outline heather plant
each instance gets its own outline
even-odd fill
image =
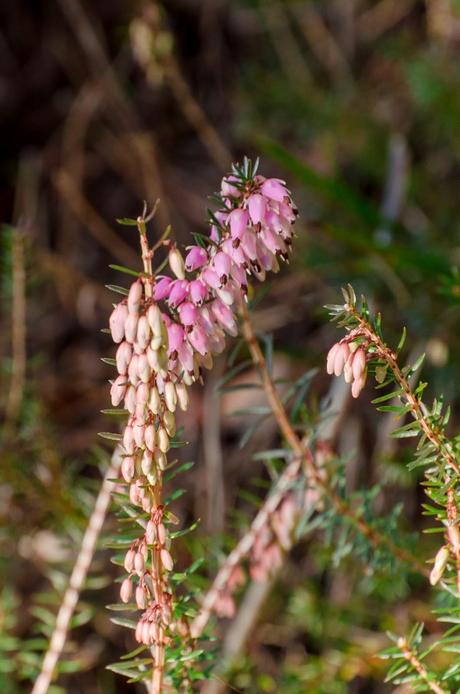
[[[396,660],[387,675],[388,680],[445,693],[458,682],[459,666],[455,661],[446,663],[442,672],[434,672],[431,665],[437,654],[456,652],[458,642],[456,621],[460,563],[456,441],[447,436],[449,412],[438,398],[430,407],[421,399],[427,383],[416,381],[423,359],[402,367],[398,364],[406,333],[393,351],[383,340],[380,316],[373,318],[365,301],[359,307],[351,285],[344,292],[345,304],[328,307],[346,333],[327,353],[327,374],[344,377],[355,399],[361,396],[372,374],[379,389],[388,389],[373,401],[379,411],[413,419],[392,432],[394,438],[420,437],[411,470],[425,469],[426,513],[436,519],[443,538],[428,569],[415,536],[403,531],[403,507],[399,505],[381,517],[373,509],[382,484],[348,493],[345,476],[346,463],[331,447],[332,430],[340,424],[326,404],[306,407],[305,399],[317,371],[309,369],[290,385],[277,382],[272,371],[273,342],[267,335],[255,333],[250,311],[256,297],[250,279],[264,280],[268,271],[278,272],[280,260],[289,260],[297,211],[284,181],[264,178],[247,158],[224,178],[215,199],[219,208],[209,214],[210,235],[194,234],[194,244],[182,251],[172,239],[170,226],[152,246],[147,230],[156,210],[119,223],[138,229],[143,267],[142,272],[116,265],[112,268],[133,278],[128,288],[110,284],[108,288],[122,296],[110,315],[109,331],[116,346],[116,357],[103,360],[118,370],[110,389],[112,409],[103,410],[108,415],[127,418],[121,432],[102,432],[101,436],[117,444],[82,542],[81,550],[62,601],[43,667],[34,684],[34,694],[48,691],[68,631],[75,622],[74,615],[112,493],[121,530],[106,540],[106,546],[116,550],[120,603],[109,605],[115,625],[131,629],[138,646],[109,669],[156,692],[196,690],[200,681],[220,672],[210,626],[213,617],[236,620],[240,595],[249,580],[264,597],[295,546],[319,534],[324,538],[322,562],[360,562],[362,591],[396,599],[410,593],[412,583],[421,577],[442,590],[434,613],[440,622],[453,622],[453,626],[424,650],[422,643],[423,626],[417,623],[407,637],[388,634],[396,646],[382,651],[382,657]],[[231,371],[220,381],[223,392],[250,363],[237,358],[244,344],[261,380],[250,387],[262,389],[268,404],[241,412],[256,418],[243,437],[246,445],[268,415],[273,415],[282,438],[279,449],[258,450],[254,458],[265,462],[273,480],[268,494],[225,557],[221,557],[213,580],[206,586],[200,569],[216,563],[203,547],[187,569],[176,571],[176,539],[188,537],[197,524],[182,528],[173,504],[184,491],[174,485],[177,477],[192,467],[175,457],[175,452],[187,445],[176,425],[177,412],[190,407],[190,389],[213,365],[213,358],[224,350],[228,338],[237,338],[240,325],[242,336],[230,358]],[[293,681],[317,687],[318,670],[282,674],[283,689],[289,692]],[[301,604],[302,596],[292,595],[292,605]]]
[[[163,499],[163,477],[170,467],[167,454],[176,443],[176,407],[186,411],[189,404],[188,388],[201,377],[203,369],[212,369],[213,356],[223,351],[226,335],[237,335],[236,315],[248,291],[248,277],[264,280],[266,272],[279,270],[279,258],[286,260],[292,243],[293,225],[297,212],[284,182],[257,175],[257,166],[245,159],[243,166],[234,166],[231,174],[223,179],[218,200],[221,207],[210,215],[210,237],[196,236],[196,245],[188,247],[185,257],[169,237],[169,229],[155,246],[150,247],[146,227],[152,215],[139,217],[136,222],[142,250],[143,272],[132,283],[125,298],[116,305],[110,317],[110,331],[117,348],[115,360],[118,374],[111,387],[112,406],[116,407],[123,403],[129,417],[120,439],[122,460],[121,470],[135,518],[141,527],[140,535],[130,543],[122,562],[128,575],[121,584],[120,599],[127,604],[132,598],[141,613],[135,628],[135,640],[152,650],[152,665],[147,658],[130,660],[129,676],[133,678],[133,667],[139,666],[142,678],[152,682],[152,692],[163,691],[166,662],[174,661],[166,675],[176,688],[190,685],[190,662],[202,654],[189,648],[179,656],[178,639],[182,646],[200,634],[196,622],[190,634],[188,605],[175,592],[174,580],[170,579],[174,564],[170,543],[176,534],[170,528],[179,521]],[[261,525],[253,546],[253,577],[263,577],[282,560],[279,545],[287,546],[296,504],[284,497],[273,521],[278,540],[271,539],[269,525]],[[233,616],[234,609],[231,591],[242,582],[240,565],[234,565],[212,608],[221,616]],[[155,252],[165,248],[171,276],[152,271]],[[119,438],[110,434],[102,434],[109,438]]]

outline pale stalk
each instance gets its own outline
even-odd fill
[[[98,539],[102,529],[110,502],[114,484],[112,480],[118,477],[122,456],[118,446],[113,453],[111,463],[105,475],[92,513],[83,538],[80,550],[73,568],[68,585],[58,612],[55,625],[43,663],[41,671],[32,689],[30,694],[46,694],[54,677],[57,664],[64,647],[71,620],[77,606],[80,594],[84,584],[95,552]]]

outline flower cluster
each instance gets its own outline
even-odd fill
[[[358,397],[365,385],[367,374],[367,355],[366,350],[362,343],[354,341],[357,336],[352,332],[331,347],[327,356],[327,373],[331,375],[339,376],[343,373],[346,383],[351,383],[351,391],[354,398]]]
[[[130,501],[150,515],[144,535],[133,543],[127,552],[124,565],[129,577],[122,582],[120,594],[122,601],[129,602],[133,593],[138,608],[144,611],[136,630],[136,639],[147,645],[168,643],[167,628],[176,628],[172,621],[172,597],[166,576],[173,568],[168,527],[175,517],[161,505],[162,473],[167,464],[167,453],[176,431],[175,408],[186,409],[189,401],[187,387],[199,378],[202,369],[212,367],[212,356],[224,350],[225,334],[237,334],[236,313],[239,303],[246,292],[249,274],[263,280],[267,270],[278,271],[278,258],[287,259],[293,236],[293,225],[297,212],[284,182],[256,175],[246,166],[244,170],[234,167],[233,173],[222,181],[220,198],[222,206],[212,217],[209,241],[189,247],[185,259],[175,245],[169,242],[168,260],[172,276],[144,274],[133,282],[125,299],[115,306],[110,318],[110,329],[114,342],[118,344],[116,355],[117,377],[111,384],[112,406],[124,405],[129,415],[122,437],[124,455],[120,472],[129,487]]]

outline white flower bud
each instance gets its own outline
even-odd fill
[[[141,315],[138,320],[137,331],[136,339],[137,343],[142,350],[145,350],[149,343],[150,337],[150,327],[146,315]]]
[[[122,583],[120,589],[120,597],[123,603],[128,603],[132,594],[132,583],[130,579],[126,578]]]
[[[157,389],[155,386],[151,388],[148,406],[150,410],[153,414],[159,414],[161,407],[161,399]]]
[[[169,411],[165,411],[163,415],[163,421],[168,434],[171,438],[175,435],[176,431],[175,417],[173,413]]]
[[[150,451],[154,453],[156,446],[156,442],[157,436],[154,425],[151,424],[146,427],[144,436],[145,444]]]
[[[126,339],[129,343],[133,344],[136,340],[137,332],[137,328],[138,318],[136,314],[131,313],[128,314],[124,324],[124,330]]]
[[[128,455],[134,455],[135,445],[133,427],[129,425],[127,425],[124,431],[123,438],[123,446],[125,450]]]
[[[111,387],[110,394],[111,400],[113,407],[118,407],[124,399],[126,392],[127,388],[126,377],[119,375],[113,383]]]
[[[167,432],[165,428],[161,427],[157,431],[158,441],[158,447],[162,453],[166,453],[169,449],[170,446],[169,441],[169,437]]]
[[[169,252],[168,260],[171,269],[178,279],[183,280],[185,277],[185,266],[183,258],[179,250],[174,246]]]
[[[132,346],[128,342],[124,341],[119,346],[116,353],[116,362],[118,373],[121,375],[126,375],[128,368],[132,355]]]
[[[155,461],[159,469],[162,470],[166,469],[167,463],[167,459],[165,454],[159,450],[156,450],[154,454]]]
[[[168,550],[164,548],[162,548],[160,554],[161,561],[166,571],[171,571],[173,568],[173,560]]]
[[[174,412],[176,408],[177,402],[177,397],[175,385],[170,381],[165,382],[165,400],[167,408],[170,412]]]
[[[137,367],[137,372],[139,377],[142,382],[146,384],[149,380],[151,375],[151,369],[146,353],[143,353],[138,356]]]
[[[115,343],[120,343],[123,339],[125,332],[125,323],[128,313],[128,309],[126,304],[119,303],[114,309],[111,314],[109,321],[109,325],[112,336]]]
[[[460,551],[460,533],[458,525],[450,525],[447,530],[448,539],[455,553]]]
[[[134,423],[133,430],[133,435],[136,446],[141,447],[143,446],[144,442],[144,435],[145,429],[143,425],[135,424]]]
[[[128,304],[128,309],[129,313],[136,314],[139,310],[140,303],[142,299],[143,295],[143,287],[142,283],[138,278],[131,286],[129,290],[127,302]]]
[[[129,484],[133,479],[135,475],[135,459],[131,456],[127,456],[123,458],[121,465],[121,472],[124,479]]]
[[[141,464],[141,466],[143,474],[147,475],[151,472],[153,464],[153,455],[151,451],[147,449],[146,449],[143,454]]]
[[[437,584],[441,578],[447,565],[449,557],[449,550],[447,546],[442,546],[438,551],[436,555],[433,568],[430,574],[430,581],[431,585]]]
[[[129,412],[130,414],[134,414],[136,407],[136,391],[134,386],[130,385],[127,389],[125,397],[125,407]]]
[[[152,332],[154,336],[161,336],[162,332],[162,319],[161,312],[157,304],[152,304],[148,309],[147,314],[147,318]]]
[[[188,407],[189,403],[189,396],[187,388],[185,384],[181,382],[176,384],[176,393],[178,402],[181,410],[186,411]]]

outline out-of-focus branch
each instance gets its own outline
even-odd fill
[[[280,571],[281,567],[277,567],[267,580],[262,582],[252,582],[247,589],[239,607],[237,615],[232,621],[225,635],[221,651],[221,658],[209,681],[204,684],[201,694],[222,694],[227,690],[228,684],[220,676],[242,652],[246,643],[256,624],[258,616],[269,595],[272,588]]]
[[[191,634],[193,638],[199,637],[203,632],[210,618],[220,592],[226,585],[234,568],[238,566],[250,550],[258,533],[264,526],[282,499],[284,494],[298,475],[301,468],[301,458],[291,461],[277,482],[273,490],[257,514],[249,529],[227,557],[218,572],[209,590],[204,597],[200,611],[191,626]]]
[[[357,31],[360,39],[367,42],[371,42],[375,40],[384,33],[392,28],[410,12],[415,4],[415,0],[380,0],[380,2],[374,4],[357,18]]]
[[[233,570],[249,552],[259,531],[265,524],[280,502],[284,494],[304,466],[309,483],[313,488],[323,493],[333,505],[339,515],[349,520],[368,540],[376,549],[384,545],[396,557],[411,566],[413,570],[425,576],[430,575],[426,567],[414,556],[404,549],[394,544],[390,539],[367,524],[336,492],[327,479],[320,474],[311,451],[296,434],[268,370],[266,362],[257,340],[247,309],[243,306],[241,310],[243,333],[250,350],[254,363],[258,368],[267,398],[278,423],[280,430],[287,441],[295,456],[283,472],[271,493],[256,516],[248,531],[224,561],[202,603],[200,611],[191,626],[191,634],[193,638],[199,637],[208,623],[220,593],[227,583]]]
[[[203,453],[206,472],[207,510],[206,520],[209,533],[221,533],[224,528],[225,498],[225,489],[223,467],[223,456],[220,433],[220,421],[221,417],[220,406],[220,394],[215,386],[222,375],[225,361],[222,356],[219,360],[215,360],[213,369],[206,379],[203,400]]]
[[[120,239],[120,238],[103,220],[89,202],[82,194],[79,188],[72,177],[68,172],[61,170],[54,178],[54,182],[58,190],[66,202],[85,227],[105,249],[121,262],[127,262],[135,267],[138,263],[138,259],[137,255],[131,247]]]
[[[338,513],[352,522],[374,547],[386,546],[393,555],[411,566],[416,571],[428,577],[427,568],[411,554],[404,549],[396,545],[387,537],[383,535],[367,524],[362,517],[356,515],[352,508],[338,495],[327,479],[320,474],[316,466],[311,450],[305,446],[295,432],[270,374],[263,354],[256,337],[247,308],[242,304],[241,312],[243,333],[249,348],[254,364],[258,367],[266,395],[281,432],[296,456],[302,460],[311,483],[322,492],[334,507]]]
[[[117,477],[122,458],[120,449],[116,448],[112,456],[111,463],[105,475],[83,538],[82,543],[57,615],[56,622],[42,666],[41,671],[30,694],[46,694],[55,674],[55,669],[63,650],[72,617],[76,609],[81,591],[84,585],[108,509],[114,485],[113,479]]]
[[[141,14],[131,22],[131,37],[135,56],[145,73],[147,79],[154,87],[158,83],[159,72],[169,87],[179,107],[190,125],[196,132],[201,141],[218,168],[226,169],[231,161],[231,154],[218,132],[195,97],[191,88],[183,75],[179,64],[174,55],[171,47],[160,49],[159,44],[163,45],[165,37],[170,35],[163,27],[161,9],[153,3],[146,3]]]
[[[5,422],[7,427],[15,422],[20,411],[24,391],[26,367],[26,279],[24,263],[24,233],[20,227],[12,230],[11,262],[12,266],[12,294],[11,317],[12,324],[11,335],[12,363],[11,378],[6,408]]]

